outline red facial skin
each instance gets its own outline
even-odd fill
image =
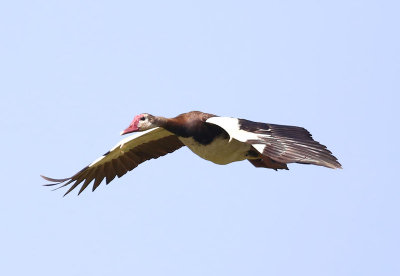
[[[141,117],[143,117],[143,114],[138,114],[140,115],[136,115],[131,123],[128,128],[121,132],[121,136],[122,135],[130,133],[139,131],[138,124],[140,120]]]

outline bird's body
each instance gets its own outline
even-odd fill
[[[216,164],[225,165],[237,161],[241,161],[247,159],[252,159],[251,153],[251,145],[240,142],[236,140],[233,140],[229,142],[229,138],[224,135],[218,135],[213,141],[206,145],[200,143],[191,137],[186,138],[182,137],[178,139],[194,153],[202,158],[212,162]]]
[[[235,161],[241,161],[247,159],[246,157],[251,149],[251,145],[247,144],[241,143],[236,140],[229,141],[229,136],[227,132],[220,127],[213,124],[206,123],[207,119],[217,116],[210,114],[195,111],[182,114],[160,126],[177,135],[178,139],[194,153],[202,158],[217,164],[225,165]]]
[[[125,134],[133,132],[137,133],[124,139],[108,152],[71,177],[63,179],[55,179],[42,176],[47,180],[54,183],[46,184],[49,186],[61,184],[61,187],[71,185],[66,194],[83,182],[79,194],[94,180],[93,191],[97,188],[105,177],[107,185],[116,176],[120,177],[146,160],[157,158],[185,146],[202,158],[218,164],[224,165],[237,161],[248,160],[256,167],[271,168],[276,170],[281,169],[288,169],[286,163],[314,164],[331,168],[341,168],[340,164],[327,148],[311,138],[311,134],[303,128],[299,127],[259,123],[237,118],[223,117],[197,111],[192,111],[170,119],[146,114],[141,114],[136,116],[129,127],[120,134]]]

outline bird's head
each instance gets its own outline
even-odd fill
[[[149,114],[145,113],[137,115],[136,115],[131,123],[128,128],[121,132],[121,136],[122,135],[134,132],[143,131],[157,127],[157,125],[155,125],[155,117]]]

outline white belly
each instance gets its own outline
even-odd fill
[[[237,161],[241,161],[251,157],[246,155],[252,147],[250,145],[233,139],[229,142],[230,140],[219,137],[215,138],[213,142],[207,145],[203,145],[197,142],[192,138],[187,138],[179,137],[180,140],[193,152],[204,159],[208,160],[214,163],[222,165]]]

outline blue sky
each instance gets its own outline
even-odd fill
[[[342,275],[400,275],[400,204],[398,128],[400,57],[398,1],[351,1],[4,1],[0,6],[0,92],[0,115],[2,150],[2,192],[0,196],[0,274],[5,275]],[[134,115],[144,112],[170,117],[192,110],[272,123],[304,126],[338,157],[344,168],[339,170],[292,164],[289,171],[256,170],[246,161],[220,167],[199,158],[186,149],[146,163],[107,186],[103,184],[93,193],[86,191],[78,197],[75,192],[63,199],[63,191],[51,192],[38,176],[68,177],[101,155],[120,140],[119,132],[128,126]]]

